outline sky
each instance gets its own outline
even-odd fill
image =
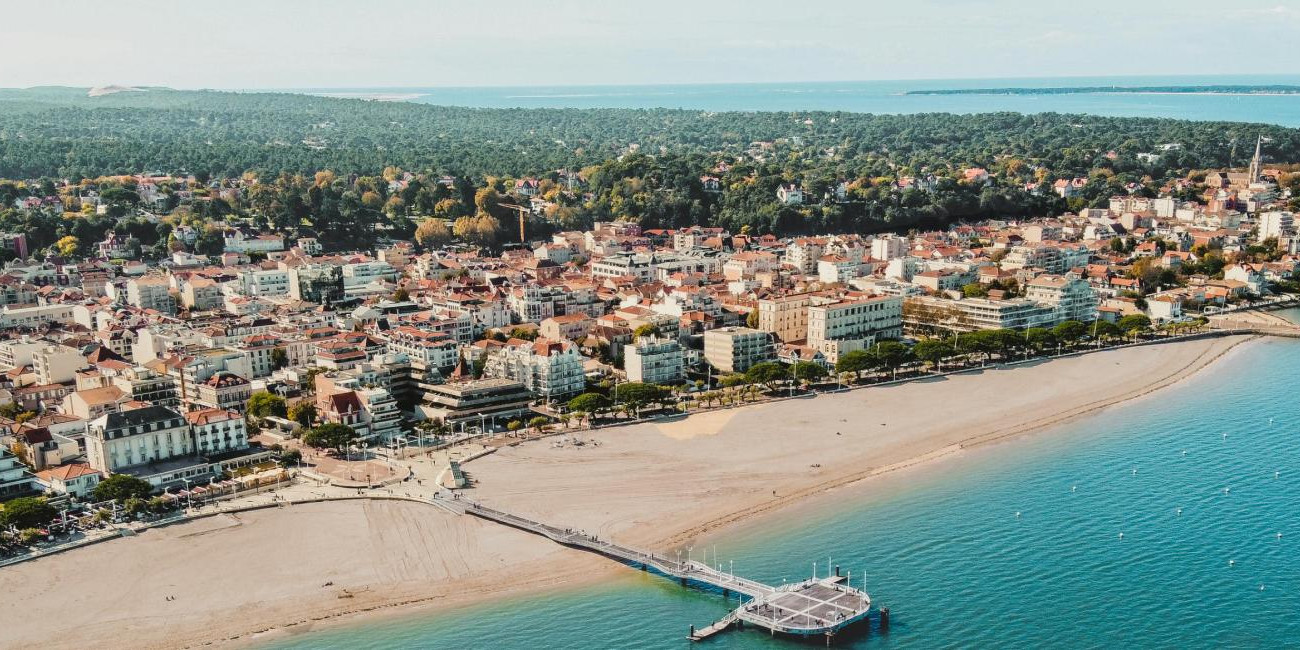
[[[1300,0],[1179,0],[1032,0],[689,0],[346,0],[178,0],[170,2],[127,0],[5,0],[0,30],[0,87],[130,85],[234,89],[555,85],[940,79],[1110,75],[1283,74],[1299,72]]]

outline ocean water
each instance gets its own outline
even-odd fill
[[[816,561],[824,573],[828,559],[853,573],[855,585],[863,576],[875,602],[891,607],[892,629],[839,636],[837,648],[1072,648],[1127,647],[1183,648],[1296,647],[1300,638],[1300,417],[1293,379],[1300,364],[1300,341],[1268,340],[1241,347],[1206,371],[1167,390],[1045,432],[943,461],[936,471],[922,470],[846,492],[842,505],[779,518],[712,540],[737,573],[775,583],[808,575]],[[684,588],[672,581],[628,568],[623,577],[600,587],[510,599],[493,605],[312,632],[267,646],[279,649],[464,648],[685,648],[688,625],[706,625],[736,606],[716,593]],[[821,647],[749,629],[725,633],[701,646],[711,648]]]
[[[909,90],[965,88],[1194,85],[1217,84],[1300,84],[1300,75],[1205,75],[1195,76],[1092,77],[902,81],[809,82],[746,84],[488,87],[460,88],[364,88],[292,89],[296,92],[356,97],[385,97],[430,104],[496,108],[673,108],[715,111],[799,111],[818,110],[892,114],[934,112],[969,113],[997,111],[1079,113],[1113,116],[1156,117],[1272,123],[1300,127],[1300,95],[1127,94],[1001,95],[904,95]]]

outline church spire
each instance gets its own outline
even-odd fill
[[[1258,181],[1261,177],[1262,173],[1262,134],[1257,137],[1257,143],[1254,155],[1251,160],[1248,177],[1251,183]]]

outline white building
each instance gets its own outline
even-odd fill
[[[624,367],[629,381],[663,384],[673,384],[681,382],[684,377],[684,359],[681,346],[676,340],[652,337],[641,337],[634,343],[624,345]]]
[[[249,448],[245,419],[240,413],[226,409],[210,408],[185,413],[184,418],[188,423],[194,443],[196,452],[202,455],[214,455]]]
[[[870,346],[879,340],[902,338],[902,307],[903,301],[901,297],[880,297],[858,300],[847,300],[823,305],[813,304],[808,309],[807,344],[820,350],[829,362],[834,362],[845,352]]]
[[[532,392],[549,400],[566,397],[580,393],[585,389],[584,360],[576,345],[567,341],[551,341],[544,338],[533,342],[520,341],[503,347],[489,354],[484,367],[484,377],[506,378],[521,382]]]
[[[152,406],[123,412],[111,412],[91,421],[88,426],[86,441],[88,459],[92,467],[104,473],[115,473],[124,469],[176,458],[192,456],[195,451],[187,422],[179,413],[162,406]]]
[[[1062,276],[1052,275],[1042,275],[1035,278],[1026,285],[1025,298],[1053,308],[1056,321],[1074,320],[1088,322],[1097,319],[1098,298],[1095,291],[1088,283],[1070,274]]]
[[[167,280],[160,276],[147,276],[128,280],[126,287],[126,302],[131,305],[143,310],[151,309],[166,314],[174,314],[176,310],[176,302],[170,293],[171,289]]]
[[[75,305],[57,303],[48,305],[37,305],[22,307],[16,307],[12,305],[5,305],[0,311],[0,329],[17,328],[17,327],[34,328],[51,323],[72,324],[75,320]]]
[[[238,277],[241,293],[246,296],[253,297],[270,297],[288,295],[290,291],[290,278],[288,272],[276,269],[268,270],[260,269],[256,270],[248,270],[240,272]]]
[[[266,253],[285,250],[284,239],[277,235],[261,235],[247,236],[237,230],[227,232],[223,235],[225,251],[243,253],[259,252]]]
[[[721,372],[744,372],[757,363],[773,360],[776,356],[771,334],[764,331],[742,327],[725,327],[708,330],[704,333],[704,351],[706,361]]]
[[[870,255],[873,259],[885,261],[904,256],[907,252],[908,248],[908,240],[903,237],[889,235],[875,238],[872,242]]]
[[[778,201],[785,205],[802,205],[804,201],[804,195],[802,189],[796,184],[791,183],[789,184],[783,184],[779,186],[776,193]]]
[[[76,349],[61,345],[48,345],[32,355],[32,365],[40,384],[51,384],[71,382],[75,379],[75,373],[88,365],[86,358]]]
[[[1257,231],[1257,241],[1262,241],[1271,238],[1283,239],[1291,236],[1295,233],[1294,224],[1294,214],[1288,211],[1268,211],[1260,214]]]

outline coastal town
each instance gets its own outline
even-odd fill
[[[256,178],[201,181],[193,176],[147,174],[73,183],[26,182],[14,210],[103,216],[168,233],[153,247],[115,228],[98,241],[60,241],[45,250],[31,250],[25,232],[5,233],[0,353],[0,564],[16,564],[182,521],[286,503],[351,498],[407,498],[467,510],[449,495],[482,486],[474,460],[539,438],[555,449],[600,445],[595,430],[659,420],[689,436],[722,425],[708,416],[744,405],[823,395],[1039,358],[1229,333],[1234,311],[1292,303],[1300,283],[1300,245],[1284,170],[1265,168],[1258,145],[1249,169],[1198,174],[1146,197],[1137,189],[1058,216],[963,223],[941,229],[777,237],[715,227],[647,228],[629,220],[596,221],[586,230],[565,229],[554,202],[581,198],[585,178],[562,170],[546,178],[498,179],[491,208],[518,210],[518,242],[489,241],[474,228],[492,217],[425,218],[410,239],[383,238],[368,250],[329,250],[306,228],[275,229],[258,215]],[[846,201],[848,181],[817,196],[792,183],[780,184],[773,200],[790,206]],[[1076,177],[1024,188],[1071,199],[1091,181]],[[698,178],[703,191],[714,191],[733,161],[719,161]],[[174,215],[212,214],[210,202],[249,207],[203,223]],[[943,182],[987,183],[988,171],[970,167]],[[896,191],[923,192],[938,179],[900,177]],[[393,171],[385,192],[398,197],[416,176]],[[1252,310],[1252,327],[1295,329]],[[1224,351],[1206,347],[1187,363],[1202,364]],[[442,177],[444,192],[462,181]]]
[[[25,233],[5,233],[0,346],[4,554],[19,557],[89,530],[300,480],[378,487],[396,473],[392,459],[441,453],[440,489],[467,486],[455,452],[497,437],[507,439],[711,408],[740,401],[889,380],[978,364],[1199,331],[1208,317],[1239,306],[1286,298],[1300,278],[1300,238],[1276,169],[1266,169],[1258,148],[1248,170],[1212,173],[1168,187],[1162,196],[1117,195],[1102,206],[1049,218],[981,222],[931,231],[786,237],[729,232],[717,226],[651,230],[623,220],[493,248],[450,237],[450,224],[431,217],[410,240],[383,241],[372,250],[326,252],[315,238],[253,228],[256,219],[217,221],[220,254],[196,253],[199,231],[183,224],[171,231],[171,255],[143,261],[140,242],[112,231],[84,258],[29,251]],[[138,195],[141,218],[163,224],[165,210],[218,195],[232,201],[257,190],[255,181],[211,181],[201,199],[194,177],[140,175],[116,180]],[[507,188],[524,221],[555,213],[536,178],[521,178]],[[95,189],[69,188],[84,212],[110,209]],[[17,199],[18,209],[60,209],[64,200],[56,194]],[[796,184],[783,184],[776,198],[784,204],[811,201]],[[1055,181],[1050,191],[1067,198],[1088,183],[1084,178]],[[551,194],[580,191],[581,178],[565,173],[565,186],[546,181]],[[987,171],[965,168],[961,182],[984,183]],[[388,190],[399,193],[411,175],[394,174]],[[899,178],[899,187],[924,186],[927,179]],[[719,179],[705,172],[699,180],[707,192]],[[1200,201],[1173,198],[1190,190],[1200,193]]]

